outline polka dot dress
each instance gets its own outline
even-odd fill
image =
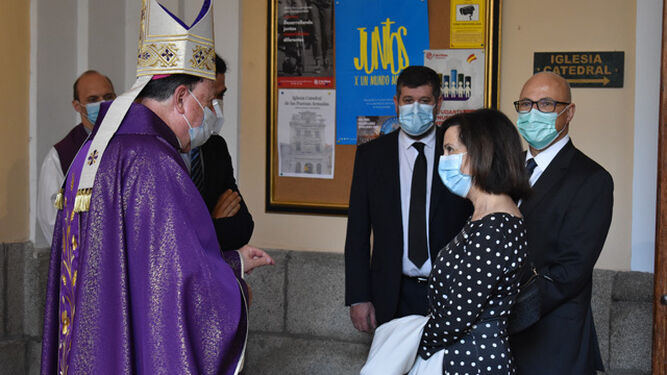
[[[468,222],[457,236],[440,252],[435,260],[429,279],[429,302],[431,318],[425,326],[418,354],[426,360],[440,350],[444,350],[443,363],[443,374],[455,375],[492,374],[515,374],[515,369],[507,338],[507,319],[519,288],[518,270],[526,256],[527,245],[523,220],[505,213],[494,213],[477,220]]]

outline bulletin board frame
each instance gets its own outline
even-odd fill
[[[278,149],[278,94],[280,89],[278,83],[278,57],[279,53],[278,42],[278,0],[268,0],[267,98],[266,177],[266,195],[265,208],[267,212],[299,213],[327,215],[347,215],[349,193],[351,184],[356,145],[334,144],[333,179],[293,177],[281,175],[279,170]],[[484,107],[499,108],[499,73],[502,0],[485,0],[485,68]],[[450,49],[450,23],[441,21],[449,20],[451,1],[465,2],[467,0],[428,0],[430,49]],[[335,51],[335,35],[333,35],[334,45],[330,48]],[[335,77],[334,87],[328,87],[335,90]],[[299,2],[306,4],[305,0]],[[434,22],[437,18],[440,22]]]

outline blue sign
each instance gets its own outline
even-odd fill
[[[423,0],[336,0],[335,7],[336,54],[336,144],[357,144],[357,118],[366,118],[370,116],[395,116],[395,109],[393,101],[398,74],[406,67],[412,65],[423,65],[424,50],[429,49],[428,16],[427,2]]]

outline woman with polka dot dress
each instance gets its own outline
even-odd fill
[[[515,367],[508,341],[508,318],[519,291],[521,267],[527,257],[527,244],[523,220],[516,203],[527,196],[530,190],[519,136],[512,122],[503,114],[495,110],[483,109],[449,118],[445,123],[444,152],[439,161],[438,172],[445,186],[453,193],[470,200],[474,207],[474,212],[459,234],[441,250],[435,259],[428,282],[429,316],[410,315],[387,322],[376,329],[367,361],[361,371],[361,375],[432,375],[515,374]]]
[[[422,374],[426,368],[434,368],[434,361],[441,364],[442,374],[514,374],[515,368],[508,341],[507,320],[519,290],[519,270],[526,257],[527,246],[523,219],[515,202],[524,197],[530,190],[524,167],[519,136],[512,122],[502,113],[494,110],[484,109],[450,118],[445,124],[444,153],[439,160],[439,175],[450,191],[468,199],[473,203],[474,213],[458,235],[438,253],[428,280],[430,315],[422,334],[416,362],[410,374]]]

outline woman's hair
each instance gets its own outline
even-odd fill
[[[507,194],[515,200],[525,198],[530,191],[530,187],[524,165],[525,157],[523,153],[519,135],[514,125],[502,112],[491,109],[481,109],[473,112],[459,114],[446,120],[442,127],[446,128],[458,125],[460,130],[459,135],[460,140],[467,148],[473,182],[483,191],[494,194]]]

